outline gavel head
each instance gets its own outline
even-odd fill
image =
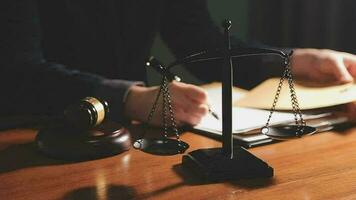
[[[131,138],[127,129],[119,124],[112,122],[105,122],[108,118],[109,111],[107,102],[97,98],[91,97],[87,97],[67,107],[63,116],[57,117],[55,122],[49,124],[41,129],[36,136],[36,144],[39,150],[49,156],[61,159],[73,161],[77,161],[90,160],[115,155],[129,149],[131,145]]]
[[[107,117],[109,113],[109,109],[108,104],[106,101],[93,97],[86,97],[77,103],[72,105],[68,106],[64,112],[64,119],[66,123],[74,128],[81,129],[90,129],[102,123]]]

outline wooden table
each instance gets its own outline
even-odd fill
[[[28,199],[34,200],[49,199],[98,199],[102,200],[117,199],[272,199],[356,199],[356,127],[340,132],[328,132],[296,140],[288,141],[251,149],[250,151],[273,167],[275,171],[274,179],[267,180],[243,180],[234,182],[216,183],[207,184],[200,181],[193,175],[183,169],[180,164],[182,155],[170,156],[154,156],[132,149],[119,155],[104,159],[75,163],[68,163],[61,161],[47,158],[37,152],[32,143],[36,134],[35,130],[23,129],[4,131],[0,133],[0,199],[5,200]],[[191,133],[182,134],[182,139],[191,145],[190,151],[200,148],[215,147],[221,145],[218,141],[199,135]]]

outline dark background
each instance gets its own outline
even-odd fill
[[[230,18],[233,22],[232,31],[233,34],[243,40],[251,40],[261,42],[272,46],[283,47],[325,48],[344,51],[356,54],[356,0],[270,0],[266,1],[262,0],[228,0],[220,1],[208,0],[209,9],[214,20],[219,25],[224,18]],[[158,36],[151,53],[165,63],[169,63],[175,59]],[[181,66],[175,69],[177,73],[182,74],[185,82],[200,83],[195,78],[188,73]],[[157,74],[149,70],[149,77],[148,79],[151,84],[158,84],[158,79]]]
[[[327,48],[336,50],[345,51],[352,53],[356,53],[356,0],[270,0],[266,1],[256,0],[248,0],[248,35],[250,39],[257,39],[266,43],[278,46],[301,47]]]

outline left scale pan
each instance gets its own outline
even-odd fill
[[[150,138],[144,138],[142,139],[137,140],[133,143],[134,148],[144,151],[144,152],[156,155],[172,155],[181,154],[185,152],[189,147],[189,145],[183,141],[175,139],[167,138],[156,139]]]

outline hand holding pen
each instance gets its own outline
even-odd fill
[[[155,70],[162,75],[166,76],[170,82],[174,80],[178,82],[181,82],[181,78],[178,76],[174,74],[165,68],[158,60],[153,57],[150,57],[148,61],[146,63],[146,67],[151,67]],[[210,105],[208,104],[205,105],[208,107],[208,111],[212,116],[218,120],[219,120],[219,116],[212,110]]]

